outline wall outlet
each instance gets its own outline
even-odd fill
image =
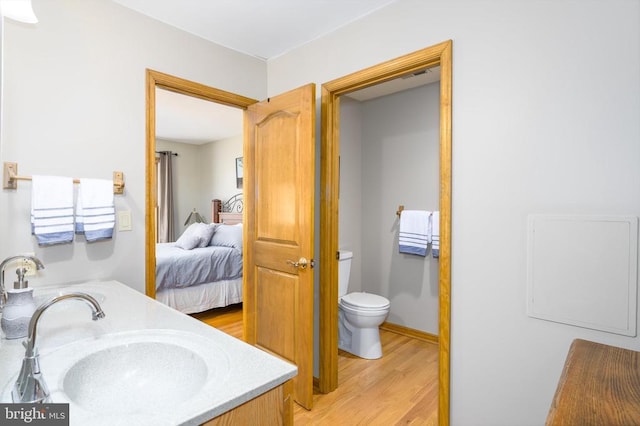
[[[35,263],[31,260],[24,258],[20,261],[20,266],[18,267],[26,269],[25,276],[36,276],[37,274],[37,268]]]

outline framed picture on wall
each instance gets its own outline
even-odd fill
[[[236,184],[238,189],[242,189],[243,187],[243,159],[242,157],[238,157],[235,161],[236,161]]]

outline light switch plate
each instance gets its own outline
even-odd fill
[[[118,231],[131,231],[132,229],[132,223],[131,212],[130,210],[127,210],[123,211],[118,211]]]

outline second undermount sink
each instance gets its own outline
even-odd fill
[[[202,357],[190,349],[167,342],[150,341],[136,342],[110,347],[91,354],[77,361],[65,374],[63,382],[63,390],[68,396],[70,400],[90,411],[107,411],[113,413],[132,412],[142,408],[154,410],[170,404],[177,404],[194,396],[202,387],[207,379],[208,369]]]

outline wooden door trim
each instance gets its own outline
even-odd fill
[[[156,172],[155,164],[156,114],[156,100],[155,93],[156,87],[182,94],[246,110],[249,105],[258,102],[256,100],[232,93],[157,71],[146,69],[146,164],[145,187],[146,194],[145,205],[145,287],[146,295],[153,298],[156,296],[155,277],[156,262],[155,239],[156,222],[155,211],[156,198],[155,194]]]
[[[439,289],[439,356],[438,413],[439,425],[449,425],[450,399],[450,326],[451,294],[451,210],[452,84],[452,40],[448,41],[399,57],[331,81],[322,85],[321,160],[320,235],[322,235],[320,246],[320,332],[319,389],[325,393],[335,390],[338,385],[338,263],[335,256],[338,250],[339,134],[340,96],[360,89],[391,80],[406,74],[439,65],[441,69],[440,93],[440,230]]]

